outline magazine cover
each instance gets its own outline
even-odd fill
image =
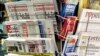
[[[76,47],[77,49],[76,45],[77,47],[78,37],[77,35],[68,35],[65,42],[63,50],[63,55],[66,56],[69,54],[67,53],[72,53],[76,52]]]
[[[63,26],[62,24],[62,28],[58,35],[59,38],[62,39],[66,39],[67,34],[73,34],[75,31],[75,29],[78,18],[74,16],[67,16],[64,21]]]
[[[94,32],[100,32],[100,26],[99,28],[100,22],[99,24],[100,20],[99,18],[100,18],[99,16],[100,14],[99,15],[100,11],[99,10],[85,9],[84,8],[80,18],[77,30],[77,32],[85,31]]]
[[[60,8],[61,6],[60,11],[60,16],[64,17],[69,16],[73,16],[74,14],[75,9],[78,3],[78,0],[63,0],[61,1],[61,5]]]

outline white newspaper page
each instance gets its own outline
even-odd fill
[[[100,32],[99,29],[100,31],[100,25],[99,27],[100,23],[100,11],[98,10],[87,9],[83,9],[79,22],[77,30],[77,34],[79,32],[85,31],[90,32]]]
[[[81,38],[80,36],[78,47],[77,52],[79,56],[100,56],[100,33],[94,32],[82,32],[81,34]]]

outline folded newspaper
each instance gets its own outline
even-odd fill
[[[11,53],[16,52],[20,53],[23,52],[25,53],[23,54],[28,53],[50,53],[54,54],[56,50],[53,39],[51,38],[33,38],[29,39],[31,38],[27,39],[23,39],[17,38],[18,39],[14,38],[7,38],[6,40],[7,48],[7,52]]]
[[[82,32],[80,36],[78,45],[77,52],[79,55],[80,56],[100,56],[100,33],[94,32]]]
[[[46,20],[30,20],[24,21],[26,20],[16,21],[6,21],[5,24],[5,30],[8,34],[9,37],[34,37],[32,36],[36,37],[47,38],[52,37],[50,38],[54,38],[54,32],[53,21],[48,19],[44,19]]]
[[[48,18],[46,19],[50,18],[51,20],[51,18],[54,19],[55,19],[55,15],[53,14],[58,10],[55,9],[55,5],[56,1],[54,4],[54,0],[47,0],[49,1],[45,0],[35,0],[31,1],[23,1],[11,2],[5,3],[7,12],[10,19],[8,19],[12,21],[13,20],[21,20],[34,19],[44,19]]]
[[[91,32],[100,32],[100,25],[99,27],[100,23],[100,11],[99,10],[87,9],[83,9],[79,22],[77,30],[77,33],[84,31]]]

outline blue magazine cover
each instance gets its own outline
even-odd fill
[[[69,56],[66,54],[76,52],[77,43],[78,39],[78,36],[74,35],[68,35],[65,42],[64,46],[63,53],[64,56]]]
[[[77,3],[73,3],[66,1],[68,2],[64,1],[61,3],[60,14],[60,16],[64,17],[69,16],[74,16],[76,8],[78,4],[78,1]]]

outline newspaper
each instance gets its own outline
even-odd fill
[[[31,52],[34,53],[55,53],[56,50],[54,45],[53,42],[52,38],[36,38],[26,39],[22,39],[20,38],[16,40],[16,38],[9,38],[7,39],[6,40],[7,48],[8,52],[12,53],[15,52],[23,52],[27,53]],[[19,41],[19,39],[20,39],[20,40]]]
[[[6,23],[5,21],[5,26],[6,32],[7,32],[9,37],[32,37],[32,36],[36,37],[40,37],[39,27],[38,26],[38,22],[36,21],[7,21]]]
[[[40,19],[51,19],[55,20],[55,12],[56,12],[55,8],[55,4],[53,0],[47,0],[49,1],[45,0],[35,0],[31,1],[25,1],[11,2],[5,3],[7,12],[9,17],[11,17],[10,21],[11,20],[17,20],[26,19],[24,20],[29,19],[37,19],[35,18]]]
[[[7,34],[8,32],[9,37],[30,37],[35,36],[43,38],[54,38],[55,36],[54,37],[54,32],[53,21],[48,19],[44,19],[46,20],[36,20],[30,21],[32,20],[24,21],[9,21],[5,22],[5,27]],[[40,35],[41,35],[41,36],[40,37]]]
[[[57,24],[55,16],[55,12],[58,12],[56,2],[55,0],[47,0],[49,1],[45,0],[33,0],[31,1],[23,1],[11,2],[5,3],[7,12],[9,17],[10,22],[11,21],[16,20],[29,20],[42,19],[48,19],[53,20],[53,21],[55,32],[57,32]]]
[[[100,33],[94,32],[82,32],[81,36],[79,40],[79,42],[78,51],[77,51],[79,55],[80,56],[99,56],[100,54],[100,45],[99,40],[100,42],[99,38],[100,40]]]
[[[35,11],[34,11],[33,7],[33,3],[29,1],[19,1],[17,2],[11,2],[5,3],[6,8],[9,18],[10,21],[17,20],[23,20],[32,19],[36,19]],[[31,17],[31,15],[32,15],[32,16]]]
[[[77,30],[77,34],[79,32],[85,31],[90,32],[100,32],[100,26],[99,28],[100,22],[100,18],[99,20],[100,16],[100,11],[98,10],[87,9],[83,9],[79,22]]]

